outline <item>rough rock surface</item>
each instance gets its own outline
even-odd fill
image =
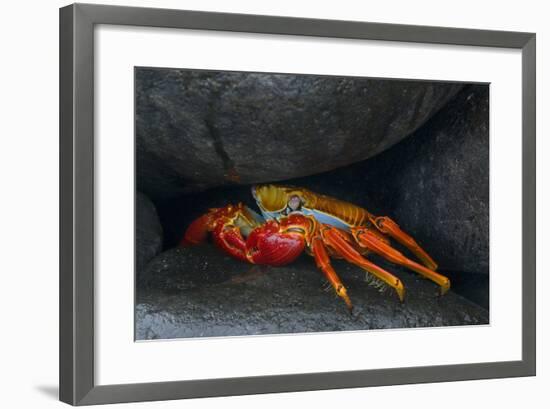
[[[136,339],[165,339],[183,337],[197,337],[332,331],[487,324],[489,320],[488,312],[451,291],[442,297],[438,296],[437,286],[413,273],[406,272],[393,266],[385,265],[404,281],[408,293],[404,303],[400,303],[396,295],[389,291],[381,293],[366,282],[364,271],[343,261],[335,261],[334,266],[347,287],[355,308],[351,316],[344,303],[335,296],[332,290],[325,291],[326,284],[311,258],[306,256],[285,267],[260,267],[238,262],[228,262],[227,258],[211,245],[170,250],[161,254],[148,265],[148,283],[138,287],[136,313]]]
[[[487,85],[470,85],[413,135],[387,151],[371,159],[334,172],[294,181],[293,184],[301,185],[360,204],[376,214],[389,215],[424,246],[439,264],[441,269],[475,273],[489,274],[489,90]]]
[[[164,291],[165,293],[178,292],[198,287],[221,283],[230,280],[235,273],[241,271],[248,266],[222,252],[213,245],[205,245],[192,248],[176,247],[163,252],[150,261],[140,276],[137,283],[139,288],[155,289]]]
[[[143,193],[137,191],[136,198],[136,244],[135,248],[136,254],[136,268],[137,276],[139,276],[148,262],[162,250],[163,232],[161,224],[154,205]]]
[[[481,85],[467,88],[424,127],[414,135],[414,140],[406,141],[393,152],[391,179],[384,187],[393,190],[390,210],[397,220],[403,221],[409,229],[422,238],[443,269],[489,274],[489,87]],[[378,161],[386,160],[382,154]]]
[[[456,83],[386,80],[343,77],[317,76],[139,68],[136,72],[136,143],[138,188],[153,197],[167,197],[223,185],[246,184],[289,179],[331,170],[368,158],[388,148],[412,133],[461,89],[462,85]]]

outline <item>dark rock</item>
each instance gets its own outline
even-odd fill
[[[287,266],[277,268],[254,266],[238,262],[227,263],[227,257],[218,252],[212,252],[211,245],[176,250],[159,255],[149,266],[166,263],[157,276],[160,285],[155,285],[153,277],[148,287],[138,287],[136,313],[136,339],[164,339],[184,337],[196,337],[354,330],[488,324],[489,318],[488,311],[451,292],[439,297],[437,285],[417,275],[380,262],[403,280],[407,289],[406,301],[402,304],[392,291],[382,292],[365,282],[365,273],[358,268],[342,261],[334,261],[334,267],[346,285],[355,307],[351,316],[344,303],[335,296],[332,289],[324,290],[326,285],[312,258],[307,255]],[[158,288],[172,288],[169,293]]]
[[[163,233],[161,224],[154,205],[147,196],[140,192],[136,192],[136,244],[135,248],[136,254],[136,271],[138,279],[149,260],[156,256],[162,249]]]
[[[406,141],[393,152],[395,171],[386,187],[393,189],[392,214],[429,245],[430,251],[443,269],[489,274],[489,87],[484,84],[466,89],[414,136],[414,141]]]
[[[227,72],[168,69],[138,68],[136,72],[136,129],[137,181],[139,189],[155,197],[168,197],[218,186],[278,181],[323,172],[363,160],[383,151],[412,133],[462,88],[462,84],[438,82],[387,80],[343,77]]]
[[[469,85],[415,133],[392,148],[371,159],[331,172],[294,180],[288,182],[355,203],[378,215],[390,216],[415,238],[437,261],[441,269],[462,272],[489,274],[489,90],[487,85]]]
[[[166,292],[174,292],[228,281],[235,272],[249,270],[247,265],[223,253],[213,245],[204,245],[191,248],[176,247],[163,252],[152,260],[145,268],[138,282],[138,287],[162,290]]]
[[[463,271],[445,271],[445,275],[451,280],[452,286],[454,292],[463,296],[473,302],[488,310],[490,306],[489,299],[489,274],[477,273],[470,273]]]

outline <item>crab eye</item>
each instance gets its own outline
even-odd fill
[[[302,202],[300,198],[298,196],[294,195],[292,196],[291,196],[288,203],[288,207],[293,211],[299,210],[302,204]]]

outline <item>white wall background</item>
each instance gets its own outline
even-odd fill
[[[58,215],[58,7],[68,4],[58,0],[28,0],[19,2],[5,2],[0,5],[2,20],[0,27],[1,62],[0,67],[0,182],[2,187],[0,209],[0,407],[13,408],[24,407],[37,408],[62,407],[57,401],[58,329]],[[550,229],[550,219],[544,211],[550,197],[549,185],[543,182],[550,171],[546,156],[550,154],[549,143],[541,137],[550,131],[548,119],[542,116],[550,95],[550,85],[543,75],[550,57],[550,15],[541,1],[525,0],[520,2],[465,0],[458,2],[391,0],[373,3],[344,0],[323,2],[319,1],[280,0],[259,2],[252,0],[209,0],[105,1],[101,3],[305,17],[525,31],[537,32],[538,108],[538,206],[538,377],[528,378],[387,387],[166,402],[131,404],[137,407],[166,408],[212,408],[222,405],[229,408],[278,408],[287,406],[350,407],[462,408],[466,406],[512,408],[523,406],[546,407],[550,402],[545,386],[550,385],[550,358],[545,348],[550,328],[547,316],[550,309],[550,301],[544,298],[543,289],[550,280],[543,273],[549,269],[549,257],[544,254],[543,242],[546,229]]]

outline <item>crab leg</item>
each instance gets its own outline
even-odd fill
[[[337,228],[331,227],[325,225],[322,229],[323,242],[333,249],[346,260],[362,268],[384,282],[391,287],[394,288],[401,302],[404,299],[405,289],[400,279],[365,258],[348,242]]]
[[[359,228],[357,229],[352,229],[353,236],[355,237],[359,245],[366,248],[382,256],[391,262],[397,264],[404,266],[422,275],[438,284],[441,288],[442,295],[450,289],[450,280],[446,277],[424,266],[409,259],[397,250],[378,238],[376,234],[364,228]]]
[[[418,244],[415,240],[406,233],[400,229],[399,225],[390,218],[388,217],[376,217],[374,221],[375,226],[383,233],[387,234],[403,245],[416,255],[428,269],[433,270],[437,269],[437,264]]]
[[[320,236],[315,236],[312,240],[310,247],[314,257],[317,266],[323,273],[335,290],[337,295],[343,299],[351,313],[353,307],[346,289],[330,263],[330,259],[326,249]]]

